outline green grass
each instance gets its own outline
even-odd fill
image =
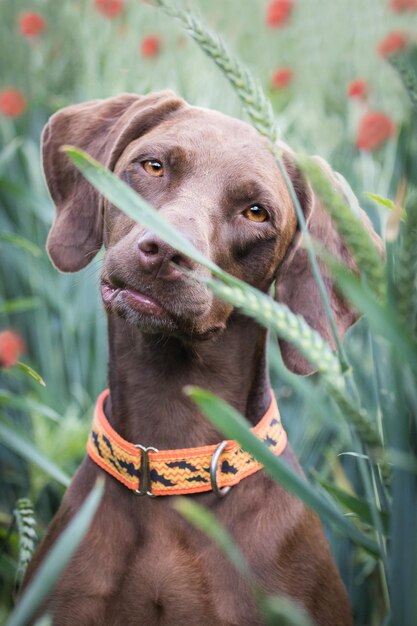
[[[331,545],[350,595],[357,624],[411,626],[417,622],[417,592],[416,429],[417,401],[414,360],[416,335],[415,240],[417,167],[416,117],[399,74],[375,54],[375,45],[390,29],[416,31],[417,14],[392,15],[383,0],[327,0],[323,3],[299,2],[287,29],[269,31],[264,24],[265,1],[253,0],[247,3],[202,1],[197,3],[212,31],[221,33],[230,48],[258,79],[271,100],[280,136],[298,151],[321,154],[348,179],[381,233],[391,212],[364,196],[368,192],[395,199],[405,179],[407,216],[396,239],[387,243],[387,266],[377,279],[386,291],[388,307],[373,299],[363,285],[335,271],[341,287],[368,317],[350,330],[343,347],[350,368],[344,375],[344,392],[349,404],[330,399],[324,373],[305,380],[286,372],[274,343],[270,343],[272,378],[291,443],[310,480],[316,499],[348,515],[347,522],[382,554],[379,558],[337,530],[323,517]],[[54,212],[44,184],[38,154],[41,127],[57,108],[73,102],[129,91],[140,93],[171,87],[193,104],[211,107],[239,117],[247,116],[229,82],[190,38],[183,43],[181,25],[150,5],[131,1],[123,15],[111,22],[96,13],[89,0],[53,2],[0,0],[1,22],[0,29],[1,87],[20,87],[28,96],[28,112],[15,122],[0,116],[0,328],[16,328],[26,340],[27,351],[22,360],[39,372],[46,384],[45,389],[19,369],[0,371],[0,417],[4,444],[0,449],[0,543],[0,621],[10,613],[19,558],[17,526],[11,526],[16,500],[27,496],[33,501],[40,536],[57,508],[66,481],[82,459],[94,398],[106,384],[106,329],[97,289],[100,258],[75,276],[60,275],[52,267],[43,247]],[[399,126],[398,135],[375,153],[359,154],[353,146],[360,107],[345,97],[348,82],[358,76],[370,82],[372,107],[387,112]],[[393,465],[391,483],[384,482],[380,464],[367,460],[372,451],[359,427],[358,409],[383,440],[384,454]],[[20,10],[39,10],[48,22],[48,31],[36,42],[24,41],[15,28]],[[269,75],[278,66],[292,66],[296,77],[290,89],[282,93],[270,91]],[[160,56],[145,60],[137,53],[141,37],[154,32],[164,39]],[[6,429],[27,439],[24,445],[3,437]],[[251,293],[241,289],[230,296],[250,299]],[[212,288],[230,288],[221,278]],[[258,302],[258,311],[266,312],[266,301]],[[52,478],[54,463],[61,470]],[[291,623],[300,623],[303,618],[297,615]],[[270,317],[277,321],[275,308]]]

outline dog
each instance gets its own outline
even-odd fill
[[[105,479],[105,493],[89,531],[51,595],[46,606],[56,625],[158,625],[257,626],[263,622],[251,590],[216,546],[180,516],[162,491],[171,480],[145,471],[158,452],[218,447],[223,438],[183,393],[184,385],[195,384],[214,392],[246,416],[254,427],[272,410],[267,361],[267,330],[229,305],[215,298],[202,282],[194,281],[183,268],[204,277],[206,271],[103,199],[70,162],[59,147],[68,143],[84,149],[123,179],[202,252],[223,269],[266,293],[276,279],[276,298],[301,315],[331,343],[332,337],[308,260],[290,195],[267,143],[250,125],[211,110],[191,106],[170,91],[143,96],[130,94],[69,106],[54,114],[43,131],[42,148],[45,178],[57,211],[46,245],[52,262],[62,272],[76,272],[88,264],[104,244],[105,254],[101,278],[101,293],[109,324],[109,393],[105,393],[97,410],[107,425],[93,427],[89,453],[80,466],[30,566],[25,584],[32,578],[48,550],[101,476]],[[304,608],[318,626],[347,626],[352,623],[349,601],[317,516],[257,467],[224,495],[224,482],[198,474],[205,491],[177,489],[210,509],[230,532],[249,563],[263,592],[288,596]],[[298,169],[289,148],[283,147],[283,159],[313,236],[351,268],[355,265],[323,207]],[[326,276],[326,286],[341,337],[357,317]],[[114,446],[125,443],[135,447],[141,463],[141,488],[132,464],[110,456]],[[285,364],[295,373],[308,374],[312,368],[291,345],[280,344]],[[276,453],[301,472],[289,445],[284,443]],[[334,185],[342,191],[332,171],[327,171]],[[363,212],[362,219],[371,232],[370,222]]]

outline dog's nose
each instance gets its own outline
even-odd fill
[[[168,280],[174,280],[184,275],[181,268],[192,270],[195,266],[193,262],[175,249],[152,233],[146,233],[138,240],[138,250],[139,262],[142,269],[153,274],[156,277]]]

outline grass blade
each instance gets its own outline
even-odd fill
[[[61,416],[51,408],[37,401],[27,397],[17,396],[6,390],[0,390],[0,406],[4,405],[9,407],[19,409],[31,413],[38,413],[46,417],[55,422],[60,422]]]
[[[265,595],[256,582],[246,559],[228,531],[210,511],[188,498],[180,497],[175,499],[174,508],[194,526],[201,531],[215,543],[225,555],[240,574],[249,584],[253,592],[266,624],[272,626],[279,624],[283,626],[313,626],[312,622],[301,608],[296,605],[292,600],[282,597]]]
[[[219,276],[228,276],[219,267],[210,261],[193,246],[188,240],[172,227],[155,211],[153,207],[142,198],[130,187],[119,178],[104,167],[84,151],[70,146],[64,146],[62,149],[90,183],[109,200],[130,217],[155,232],[176,249]]]
[[[242,553],[225,527],[221,525],[214,514],[189,498],[179,497],[175,499],[174,508],[193,525],[209,537],[221,550],[226,555],[237,571],[253,585],[254,584],[253,577],[250,571],[250,567]]]
[[[339,264],[328,262],[329,268],[338,286],[349,301],[362,313],[367,316],[367,320],[370,327],[376,334],[382,336],[390,342],[397,353],[401,355],[401,362],[407,361],[414,372],[417,372],[417,346],[402,326],[398,319],[394,310],[388,305],[383,305],[378,302],[365,285],[362,285],[356,277]]]
[[[15,233],[0,233],[0,243],[8,243],[25,251],[29,253],[36,258],[41,256],[42,252],[40,248],[35,244],[26,238],[22,236]]]
[[[342,490],[329,481],[319,476],[315,477],[319,483],[348,510],[358,516],[358,518],[365,523],[372,526],[373,522],[371,508],[368,501],[357,497],[346,491]],[[379,510],[378,512],[384,527],[385,532],[388,532],[389,518],[387,513]]]
[[[271,596],[267,597],[264,597],[261,603],[261,607],[263,611],[266,623],[269,626],[314,626],[314,623],[301,606],[287,597],[283,596]]]
[[[20,361],[15,366],[23,371],[37,382],[42,386],[45,388],[46,384],[43,379],[33,368],[26,364]]]
[[[41,303],[39,298],[18,298],[9,300],[0,304],[0,314],[6,315],[25,312],[30,311],[34,309],[39,307]]]
[[[75,165],[95,188],[127,215],[155,232],[167,242],[209,270],[223,282],[196,277],[199,280],[203,280],[216,296],[235,305],[267,327],[277,332],[279,336],[293,343],[316,368],[333,379],[334,384],[342,385],[340,373],[340,364],[336,355],[321,335],[309,327],[303,318],[294,314],[285,306],[277,303],[269,297],[225,272],[199,252],[195,247],[169,224],[144,200],[129,186],[82,150],[67,146],[63,149]]]
[[[239,285],[226,285],[220,281],[212,279],[201,279],[218,298],[230,303],[258,321],[264,326],[276,332],[278,336],[292,343],[318,371],[328,378],[332,380],[333,384],[339,387],[343,387],[340,364],[330,345],[315,331],[310,327],[302,316],[293,314],[287,306],[277,303],[267,295],[260,292],[243,283]]]
[[[28,587],[9,619],[7,626],[24,626],[40,607],[58,581],[73,554],[80,544],[87,532],[90,524],[102,498],[104,483],[100,481],[93,489],[78,512],[59,537],[41,566],[37,575]]]
[[[378,555],[379,551],[377,545],[352,525],[332,503],[323,497],[302,478],[293,471],[285,461],[275,455],[258,439],[250,431],[250,425],[234,408],[210,392],[196,387],[187,387],[186,391],[212,423],[229,438],[238,441],[240,445],[264,465],[266,471],[285,488],[292,493],[318,514],[332,523],[341,530],[350,536],[353,541],[364,547],[374,555]]]
[[[313,158],[300,156],[297,160],[299,166],[309,179],[317,196],[321,199],[323,206],[329,214],[344,242],[352,254],[361,273],[374,293],[380,298],[384,298],[386,294],[384,264],[380,253],[372,241],[370,236],[358,217],[351,210],[339,193],[335,191],[330,181],[319,164]]]
[[[281,149],[276,146],[277,136],[271,106],[262,89],[254,79],[250,72],[239,63],[227,50],[221,38],[217,35],[212,34],[206,25],[197,18],[189,9],[184,10],[179,5],[168,0],[156,0],[156,4],[168,15],[179,20],[183,25],[186,31],[198,44],[203,51],[218,66],[235,90],[254,127],[271,142],[271,148],[292,200],[304,239],[313,273],[322,301],[326,317],[329,324],[343,369],[347,369],[346,357],[339,337],[334,317],[322,276],[318,265],[311,239],[300,203],[291,180],[285,167],[281,155]]]
[[[4,424],[0,424],[0,436],[3,444],[25,459],[34,464],[44,471],[55,480],[67,488],[71,480],[69,476],[49,459],[42,454],[34,447],[32,443],[25,439],[19,434]]]

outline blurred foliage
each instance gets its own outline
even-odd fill
[[[182,31],[180,25],[156,10],[149,1],[127,0],[122,14],[111,20],[98,13],[92,0],[0,0],[0,89],[21,89],[27,101],[27,111],[15,120],[0,114],[0,330],[13,327],[27,343],[23,361],[38,371],[46,383],[45,389],[16,368],[0,371],[0,424],[16,431],[34,451],[58,466],[64,474],[72,475],[83,456],[92,403],[106,384],[106,328],[97,290],[100,258],[75,276],[58,275],[43,249],[54,209],[45,187],[39,159],[39,144],[42,127],[52,112],[72,102],[111,96],[122,91],[142,93],[171,87],[192,104],[214,108],[238,117],[245,116],[235,93],[214,65]],[[364,195],[367,190],[407,207],[408,224],[415,224],[415,189],[417,185],[417,119],[398,74],[376,51],[377,44],[391,31],[416,32],[417,12],[394,13],[386,0],[298,1],[285,28],[269,28],[265,21],[267,1],[203,0],[193,3],[261,82],[271,99],[281,137],[295,149],[322,155],[348,179],[381,234],[391,213]],[[272,378],[291,443],[306,472],[316,484],[330,485],[368,503],[373,516],[375,503],[385,512],[393,495],[399,505],[389,530],[397,538],[388,573],[395,608],[405,605],[398,626],[412,625],[406,612],[412,594],[417,598],[415,562],[409,556],[416,542],[416,484],[410,448],[415,440],[415,383],[405,364],[393,356],[392,347],[363,321],[349,331],[345,347],[362,404],[398,453],[392,457],[403,469],[396,469],[391,494],[387,495],[371,473],[371,484],[364,479],[366,461],[357,456],[361,447],[328,398],[319,378],[299,379],[284,369],[274,342],[271,346]],[[10,612],[19,560],[19,537],[13,514],[18,498],[31,498],[41,536],[63,496],[63,486],[42,467],[33,463],[8,444],[0,448],[0,622]],[[357,624],[379,625],[388,605],[385,566],[329,527],[327,533],[351,598]],[[401,222],[399,236],[388,245],[388,289],[391,302],[402,292],[397,279],[408,268],[407,282],[414,289],[415,228]],[[395,135],[374,152],[358,151],[354,145],[359,121],[369,108],[386,113],[398,127]],[[19,33],[18,16],[25,10],[38,11],[46,20],[46,30],[37,37],[25,38]],[[286,89],[272,89],[271,74],[283,66],[293,69],[293,80]],[[366,80],[369,93],[367,100],[347,98],[348,83],[359,78]],[[160,51],[154,56],[142,57],[139,44],[151,34],[160,38]],[[415,299],[407,323],[415,325]],[[416,63],[411,50],[410,63]]]

